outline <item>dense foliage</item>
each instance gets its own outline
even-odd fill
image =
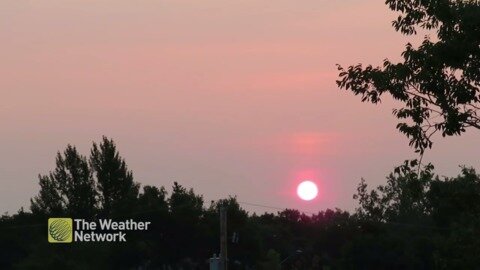
[[[383,95],[388,95],[402,103],[403,107],[393,110],[394,115],[401,121],[396,128],[410,138],[410,143],[421,153],[432,145],[431,136],[439,131],[443,136],[459,135],[471,127],[480,130],[480,2],[475,0],[387,0],[386,4],[393,10],[402,14],[392,23],[395,29],[406,35],[416,34],[418,28],[432,32],[436,37],[426,36],[420,46],[416,47],[409,43],[402,54],[402,62],[395,63],[386,59],[382,66],[376,67],[369,65],[365,67],[361,64],[355,65],[345,68],[338,66],[340,78],[337,82],[338,86],[362,97],[363,102],[379,103]]]
[[[459,177],[441,179],[433,173],[433,166],[428,165],[418,172],[416,161],[408,161],[396,168],[387,178],[387,183],[371,191],[362,179],[354,196],[360,205],[353,214],[338,209],[321,211],[315,214],[306,214],[294,209],[286,209],[276,213],[252,214],[245,211],[234,196],[206,204],[201,196],[175,182],[169,195],[164,187],[144,186],[141,190],[119,154],[113,141],[104,138],[99,145],[93,144],[90,160],[79,154],[74,146],[68,146],[64,152],[57,155],[55,169],[47,175],[39,175],[40,191],[31,203],[31,213],[22,209],[16,214],[2,216],[0,220],[0,269],[41,269],[52,268],[89,269],[208,269],[208,258],[219,251],[219,206],[227,207],[229,239],[228,244],[230,269],[466,269],[475,269],[479,264],[480,241],[477,236],[480,223],[480,177],[473,169],[463,168]],[[133,233],[126,243],[93,243],[49,244],[47,240],[47,218],[56,216],[81,217],[91,220],[108,217],[120,220],[128,218],[153,222],[150,230]]]

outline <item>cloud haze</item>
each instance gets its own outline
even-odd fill
[[[404,137],[395,130],[396,121],[391,114],[392,103],[386,102],[380,106],[361,104],[358,98],[337,89],[335,64],[379,63],[386,57],[395,60],[409,39],[393,31],[389,23],[395,17],[381,1],[222,1],[218,0],[196,1],[55,0],[33,1],[6,0],[0,3],[0,35],[2,42],[0,53],[0,124],[0,210],[14,212],[38,192],[38,174],[54,169],[54,155],[69,143],[77,145],[83,154],[88,154],[91,141],[106,135],[114,139],[138,182],[170,187],[174,180],[205,195],[206,201],[236,194],[241,201],[313,211],[331,207],[354,209],[352,197],[361,176],[369,183],[378,185],[395,165],[415,156]],[[471,132],[459,139],[437,140],[434,150],[427,153],[426,159],[434,162],[442,174],[455,175],[460,164],[478,166],[478,133]],[[295,185],[305,177],[315,178],[320,187],[320,198],[311,202],[301,202],[295,195]]]

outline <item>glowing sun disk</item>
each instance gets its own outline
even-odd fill
[[[304,181],[298,185],[297,189],[297,193],[299,197],[303,200],[309,201],[312,200],[317,197],[318,191],[317,185],[313,182],[311,181],[306,180],[308,181]]]

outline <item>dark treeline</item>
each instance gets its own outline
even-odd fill
[[[170,194],[164,187],[146,186],[140,187],[117,150],[114,141],[104,138],[101,142],[93,144],[89,158],[81,155],[72,145],[56,156],[56,168],[48,174],[39,176],[40,191],[31,201],[30,211],[20,210],[14,215],[3,215],[0,220],[0,269],[208,269],[208,258],[219,251],[219,206],[226,205],[228,217],[228,244],[230,269],[476,269],[480,263],[480,239],[478,235],[480,226],[480,176],[472,169],[463,167],[459,176],[452,178],[440,178],[434,174],[432,165],[419,168],[416,161],[407,161],[390,174],[385,185],[370,190],[362,179],[354,196],[360,205],[353,214],[339,209],[322,211],[315,214],[305,214],[293,209],[259,215],[246,212],[234,196],[206,204],[201,196],[175,182]],[[153,222],[149,230],[129,233],[127,243],[89,243],[51,244],[47,242],[47,221],[48,217],[69,217],[95,220],[100,218],[129,219]]]

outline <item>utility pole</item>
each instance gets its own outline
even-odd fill
[[[220,206],[220,256],[220,270],[228,270],[227,263],[227,213],[226,208],[224,205]]]

